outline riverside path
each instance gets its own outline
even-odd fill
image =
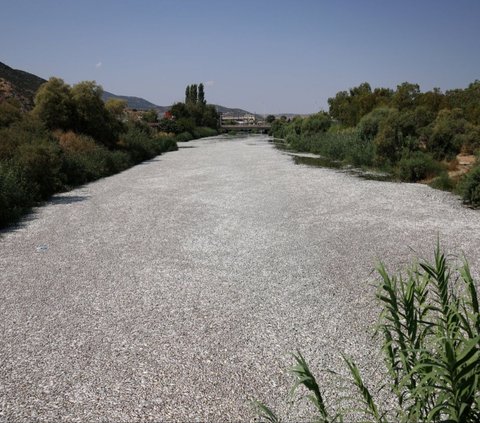
[[[295,165],[290,155],[275,149],[265,136],[231,138],[216,137],[182,144],[178,152],[168,153],[123,172],[57,196],[38,209],[21,224],[0,234],[0,421],[28,422],[243,421],[253,418],[251,399],[264,400],[282,413],[292,381],[285,370],[292,365],[291,353],[300,349],[313,368],[344,369],[340,352],[353,357],[369,381],[382,379],[373,330],[379,312],[374,297],[375,265],[380,258],[392,270],[400,270],[415,257],[431,257],[438,237],[448,252],[464,252],[479,275],[480,213],[463,207],[457,197],[425,186],[364,180],[335,170]],[[292,422],[300,417],[290,413]]]

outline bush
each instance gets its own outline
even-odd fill
[[[214,136],[218,134],[218,133],[215,129],[207,127],[196,127],[193,133],[194,137],[197,138],[201,138]]]
[[[480,165],[478,165],[465,175],[463,179],[460,183],[460,192],[465,203],[470,205],[474,207],[480,207]]]
[[[352,359],[342,356],[351,375],[351,384],[357,395],[348,396],[357,403],[346,411],[339,402],[334,408],[330,406],[301,353],[295,354],[296,365],[290,370],[296,379],[294,389],[301,385],[310,392],[309,398],[314,407],[320,422],[348,421],[393,422],[455,422],[472,423],[480,421],[480,314],[476,286],[466,260],[456,275],[437,246],[434,263],[425,262],[411,268],[404,277],[389,275],[382,264],[378,268],[381,278],[378,296],[383,308],[376,333],[384,338],[382,350],[386,367],[386,378],[379,389],[368,386],[362,378],[359,369]],[[271,422],[280,422],[274,412],[265,405],[257,402],[257,408],[261,418]],[[396,400],[395,404],[385,405],[373,396],[382,391]]]
[[[380,107],[375,109],[366,115],[362,117],[357,127],[359,134],[360,138],[367,140],[373,140],[377,134],[382,123],[391,115],[395,114],[396,110],[391,108],[384,107]]]
[[[455,187],[455,183],[449,176],[447,171],[442,171],[439,176],[432,181],[429,185],[431,187],[435,189],[437,189],[445,191],[452,191]]]
[[[189,132],[183,132],[181,133],[176,135],[176,137],[175,137],[177,142],[186,142],[191,140],[194,139],[193,135]]]
[[[346,154],[347,161],[351,163],[355,166],[362,167],[371,167],[374,163],[376,150],[372,139],[363,139],[360,137],[358,137],[354,140],[350,140],[350,146]]]
[[[15,221],[34,204],[32,192],[28,189],[28,185],[24,179],[20,170],[11,163],[4,162],[0,162],[0,227],[4,226]]]
[[[158,149],[159,148],[161,152],[174,151],[178,150],[177,142],[173,136],[165,135],[157,135],[155,138],[155,142],[159,145]]]
[[[431,157],[430,155],[419,151],[405,154],[399,162],[398,165],[398,176],[402,181],[409,182],[414,182],[430,178],[439,174],[442,169],[442,165]]]
[[[119,144],[123,150],[127,152],[131,157],[134,163],[138,163],[151,158],[161,153],[155,143],[150,134],[139,128],[131,126],[126,133],[121,136]]]
[[[46,199],[62,187],[62,177],[59,172],[62,167],[62,157],[60,148],[53,141],[42,139],[32,143],[27,143],[20,146],[17,150],[14,160],[16,167],[17,165],[26,181],[32,186],[33,200],[38,201]]]

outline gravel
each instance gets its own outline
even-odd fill
[[[391,270],[402,270],[414,257],[431,257],[438,237],[449,252],[465,252],[474,270],[479,270],[480,213],[463,207],[458,197],[417,184],[403,184],[365,180],[333,170],[295,165],[291,157],[275,148],[262,136],[231,138],[218,137],[188,142],[188,147],[156,158],[122,173],[54,197],[48,204],[37,209],[18,226],[0,234],[0,313],[2,341],[0,345],[0,421],[92,422],[171,421],[243,421],[253,419],[251,399],[265,400],[282,413],[287,411],[285,400],[292,381],[285,371],[292,363],[291,353],[299,347],[315,371],[326,368],[342,371],[340,351],[352,356],[369,380],[380,380],[376,341],[371,338],[379,310],[374,298],[375,265],[381,258]],[[324,377],[327,391],[336,392]],[[293,409],[289,417],[299,419]]]

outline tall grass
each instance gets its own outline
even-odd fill
[[[375,148],[372,141],[360,138],[356,130],[344,130],[335,132],[322,132],[311,135],[303,135],[291,134],[287,136],[286,140],[290,147],[295,150],[314,153],[333,160],[351,163],[356,166],[362,166],[369,167],[373,165],[375,154]]]
[[[296,379],[295,386],[303,386],[310,393],[309,398],[317,412],[318,422],[351,421],[354,413],[361,421],[381,423],[412,422],[447,422],[472,423],[480,421],[480,321],[479,304],[476,286],[467,261],[457,270],[453,269],[437,246],[433,263],[424,262],[410,268],[405,275],[390,275],[382,264],[378,268],[380,284],[377,296],[383,307],[376,333],[383,338],[382,347],[387,378],[383,389],[368,386],[353,360],[343,357],[352,379],[357,404],[354,410],[346,411],[341,403],[329,407],[306,361],[299,352],[294,357],[297,364],[290,370]],[[257,403],[257,411],[263,421],[280,422],[280,418],[265,404]],[[383,394],[396,399],[395,406],[386,408],[382,400]],[[380,392],[376,399],[372,392]]]

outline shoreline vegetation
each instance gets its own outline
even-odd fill
[[[328,100],[329,112],[322,112],[306,117],[296,117],[289,120],[282,118],[273,120],[270,132],[271,137],[285,140],[286,148],[299,152],[313,153],[327,159],[357,168],[389,174],[393,179],[405,182],[424,182],[432,187],[457,193],[462,197],[464,203],[472,207],[480,207],[480,81],[476,80],[466,88],[447,91],[443,93],[438,89],[422,92],[417,84],[403,83],[394,90],[383,88],[372,89],[367,82],[347,91],[341,91]]]
[[[202,84],[187,87],[188,95],[186,102],[174,104],[169,112],[159,119],[156,110],[141,111],[127,110],[125,101],[114,99],[103,102],[102,97],[103,89],[93,81],[87,81],[71,86],[60,79],[52,77],[39,88],[35,96],[33,110],[25,110],[16,99],[8,99],[0,103],[0,229],[14,224],[33,207],[39,205],[56,193],[64,192],[84,184],[122,171],[165,152],[178,150],[177,143],[218,134],[218,117],[214,106],[207,105]]]
[[[384,363],[384,378],[379,386],[363,379],[359,368],[352,358],[341,353],[350,377],[345,379],[331,370],[322,369],[322,377],[316,378],[302,354],[298,351],[293,356],[295,364],[289,371],[295,380],[291,392],[290,402],[295,405],[294,392],[301,391],[301,397],[309,400],[315,421],[326,423],[357,421],[365,421],[378,423],[399,422],[453,422],[474,423],[480,420],[479,378],[480,366],[480,317],[477,288],[478,283],[472,276],[468,262],[465,258],[460,266],[451,262],[437,243],[433,262],[422,261],[414,264],[401,274],[390,274],[381,262],[376,268],[380,278],[376,297],[382,308],[375,333],[381,344],[381,359]],[[260,421],[274,423],[288,420],[282,419],[265,403],[254,401],[254,406]],[[349,394],[336,397],[321,384],[325,373],[335,375],[338,385],[336,389]]]

